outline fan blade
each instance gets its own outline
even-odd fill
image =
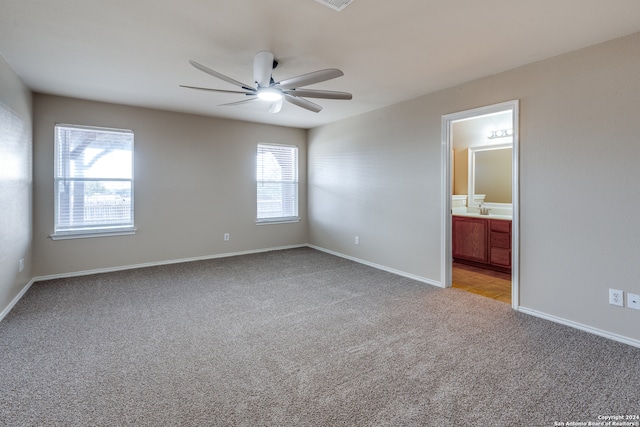
[[[210,88],[197,87],[185,85],[179,85],[180,87],[199,90],[217,92],[224,93],[243,94],[248,95],[252,95],[256,93],[254,92],[233,91],[231,90],[222,90]]]
[[[319,105],[307,100],[303,98],[297,97],[292,96],[285,93],[284,96],[285,100],[293,104],[311,111],[317,113],[321,111],[322,107]]]
[[[204,72],[222,80],[250,91],[255,91],[255,89],[251,86],[238,81],[224,75],[192,60],[189,60],[190,64],[194,67]]]
[[[253,98],[246,99],[239,101],[228,103],[222,104],[217,105],[219,106],[229,106],[242,104],[254,101],[258,99],[257,97],[253,97]]]
[[[345,75],[340,69],[325,69],[294,77],[280,81],[276,84],[282,89],[290,89],[309,85],[333,79]]]
[[[271,103],[268,110],[268,113],[274,114],[280,112],[282,108],[283,104],[283,100],[281,97],[280,99]]]
[[[333,99],[348,100],[352,100],[352,94],[346,92],[330,91],[321,90],[303,89],[291,89],[284,92],[293,96],[315,98]]]
[[[255,55],[254,62],[254,80],[259,87],[268,87],[271,82],[271,77],[273,69],[274,57],[272,53],[268,51],[260,51]]]

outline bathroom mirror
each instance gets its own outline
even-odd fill
[[[476,206],[479,204],[475,195],[484,195],[484,202],[499,207],[503,205],[510,208],[512,201],[512,160],[513,152],[511,143],[506,144],[469,147],[468,152],[468,206]]]

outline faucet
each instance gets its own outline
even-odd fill
[[[489,215],[489,212],[491,209],[484,207],[482,201],[479,205],[479,211],[480,215]]]

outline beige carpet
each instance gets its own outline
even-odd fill
[[[440,289],[313,250],[305,248],[36,283],[0,324],[0,426],[86,426],[91,425],[194,426],[552,426],[554,422],[597,421],[599,416],[640,413],[640,349],[635,348],[515,312],[506,304],[454,289]]]

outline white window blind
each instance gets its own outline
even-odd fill
[[[298,150],[296,146],[269,144],[258,144],[257,159],[257,223],[277,222],[298,221]]]
[[[134,224],[133,175],[133,151],[134,135],[132,131],[126,130],[86,127],[73,125],[55,125],[55,164],[54,168],[55,194],[55,207],[54,238],[67,235],[87,235],[133,231]]]

